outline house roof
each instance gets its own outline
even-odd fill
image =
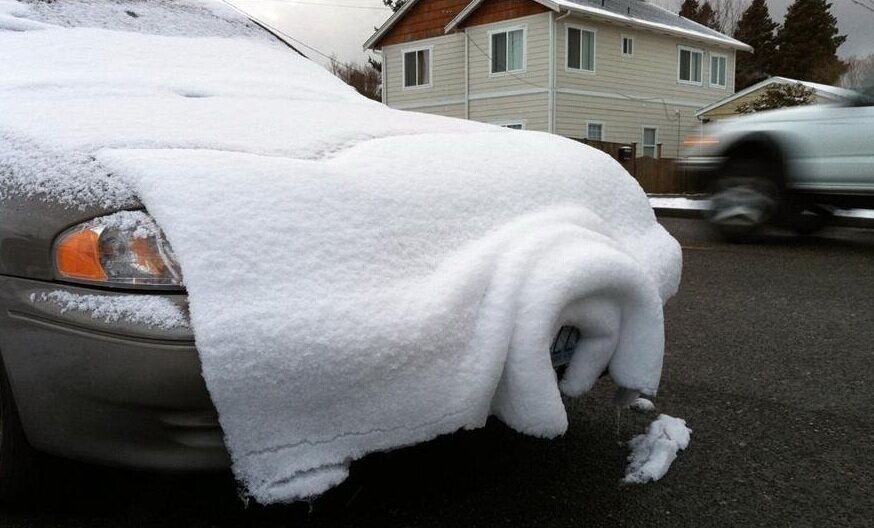
[[[597,18],[621,22],[690,38],[702,40],[745,51],[753,51],[752,47],[735,39],[685,18],[671,11],[655,5],[646,0],[533,0],[554,11],[566,10],[571,12],[582,13]],[[364,49],[370,49],[400,20],[409,9],[420,0],[409,0],[404,6],[390,17],[364,44]],[[486,0],[472,0],[445,28],[446,33],[452,31],[481,5]]]
[[[731,37],[681,16],[674,12],[644,0],[554,0],[560,7],[589,14],[593,16],[626,22],[631,24],[654,29],[661,29],[673,33],[717,43],[740,50],[753,51],[752,47]]]
[[[834,101],[854,99],[860,96],[858,92],[851,90],[834,86],[792,79],[778,76],[774,76],[746,88],[734,94],[713,103],[698,110],[695,115],[698,117],[717,108],[763,88],[773,84],[801,84],[815,91],[818,95]]]
[[[673,12],[650,3],[645,0],[534,0],[555,11],[567,10],[571,12],[582,13],[597,18],[625,23],[650,29],[665,31],[672,34],[713,42],[740,50],[752,51],[752,47],[728,36],[680,16]],[[448,33],[457,26],[482,4],[485,0],[472,0],[470,4],[455,17],[445,28]]]
[[[365,50],[370,49],[409,11],[419,0],[409,0],[403,4],[403,6],[392,14],[363,45]]]

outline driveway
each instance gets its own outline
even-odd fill
[[[668,219],[661,221],[684,245],[684,280],[679,294],[669,304],[666,311],[668,344],[662,388],[655,401],[658,411],[686,419],[693,431],[691,448],[681,453],[664,480],[643,486],[619,487],[626,451],[622,445],[656,416],[623,411],[620,415],[610,407],[611,385],[605,379],[585,398],[569,402],[570,427],[566,436],[554,442],[523,437],[496,423],[481,431],[459,433],[430,443],[368,458],[355,464],[348,483],[311,504],[244,508],[229,474],[194,476],[144,475],[54,460],[56,481],[31,511],[0,511],[0,525],[29,527],[228,526],[521,527],[640,526],[869,526],[874,516],[874,321],[874,230],[836,228],[808,240],[775,233],[756,245],[731,245],[712,241],[700,219]]]

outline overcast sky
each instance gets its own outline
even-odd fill
[[[295,39],[327,55],[334,55],[345,61],[364,61],[366,56],[362,50],[362,43],[374,32],[374,27],[382,24],[392,12],[384,7],[381,0],[232,0],[236,5],[266,22],[285,32]],[[833,0],[833,13],[837,16],[839,29],[849,36],[846,42],[839,50],[839,55],[844,57],[874,53],[874,11],[865,8],[851,0]],[[782,22],[786,9],[793,0],[768,0],[772,16],[777,22]],[[656,0],[656,3],[677,9],[682,0]],[[301,46],[306,54],[316,59],[326,60],[319,53]],[[862,3],[870,3],[874,8],[874,0],[858,0]]]

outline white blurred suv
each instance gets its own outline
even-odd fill
[[[688,138],[685,143],[690,149],[683,165],[699,178],[699,186],[708,188],[712,194],[710,221],[723,236],[730,239],[746,239],[763,225],[770,223],[794,229],[802,233],[812,232],[825,224],[835,208],[874,208],[874,100],[862,95],[850,104],[809,106],[770,111],[723,121],[706,127],[703,135]]]

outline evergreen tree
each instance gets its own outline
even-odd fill
[[[815,103],[815,91],[799,83],[778,83],[770,86],[762,94],[751,101],[738,105],[736,112],[740,114],[748,114],[775,109],[795,106],[808,105]]]
[[[684,0],[684,1],[680,8],[679,15],[691,20],[697,20],[698,15],[700,8],[698,0]]]
[[[706,1],[698,11],[697,18],[693,18],[693,20],[709,28],[716,30],[720,30],[719,25],[715,11],[709,1]]]
[[[796,0],[788,9],[784,23],[777,35],[778,50],[775,73],[792,78],[828,84],[835,84],[847,69],[847,64],[838,58],[836,51],[845,42],[847,35],[839,35],[835,16],[831,13],[831,4],[825,0]]]
[[[382,0],[384,5],[388,7],[393,11],[398,11],[406,2],[406,0]]]
[[[765,0],[754,0],[743,13],[733,34],[734,38],[748,44],[754,48],[754,53],[738,52],[736,58],[736,73],[735,86],[736,90],[740,90],[765,79],[770,76],[773,69],[776,52],[776,40],[775,31],[779,25],[772,20]]]

